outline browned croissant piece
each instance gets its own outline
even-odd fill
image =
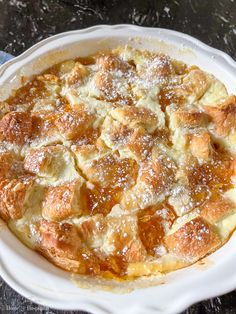
[[[7,221],[10,219],[19,219],[23,217],[25,210],[25,206],[31,190],[33,182],[31,179],[26,178],[24,179],[12,179],[14,180],[6,179],[1,181],[0,186],[0,217]]]
[[[7,114],[0,120],[0,140],[5,141],[19,145],[21,145],[25,143],[31,137],[32,131],[32,120],[31,115],[25,112],[11,112]]]

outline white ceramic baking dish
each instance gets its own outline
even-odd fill
[[[42,257],[26,247],[11,233],[2,221],[0,227],[0,275],[11,287],[24,296],[37,303],[54,308],[69,310],[84,310],[94,313],[122,313],[139,314],[178,313],[194,303],[201,300],[225,293],[236,288],[236,235],[234,234],[226,245],[208,257],[202,262],[187,268],[170,273],[165,276],[155,279],[149,279],[141,283],[150,287],[136,289],[128,293],[119,294],[97,289],[82,289],[75,284],[70,274],[55,267]],[[175,58],[182,60],[187,63],[198,65],[204,70],[212,73],[219,79],[224,82],[230,93],[236,93],[236,64],[231,58],[221,51],[214,49],[187,35],[166,29],[146,28],[129,25],[122,25],[108,26],[102,25],[80,30],[63,33],[47,39],[37,44],[18,57],[0,67],[0,99],[6,98],[12,90],[20,85],[22,76],[30,77],[55,63],[77,56],[85,56],[100,50],[126,44],[140,48],[164,52]],[[92,282],[93,287],[97,286],[97,282]],[[149,286],[155,282],[157,286]]]

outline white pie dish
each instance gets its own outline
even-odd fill
[[[156,286],[143,289],[138,289],[132,292],[124,294],[114,294],[109,292],[84,290],[73,284],[69,274],[57,268],[36,253],[26,248],[1,222],[0,229],[0,274],[9,285],[21,294],[35,302],[55,308],[69,310],[85,310],[94,313],[152,313],[177,313],[193,303],[204,299],[228,292],[236,287],[236,273],[235,269],[236,255],[234,248],[235,235],[220,249],[205,259],[205,264],[200,267],[199,263],[188,268],[173,272],[157,280],[160,284]],[[227,55],[206,45],[191,37],[177,32],[161,29],[143,28],[130,25],[118,25],[114,26],[97,26],[82,30],[63,33],[45,40],[32,47],[20,56],[8,62],[0,68],[0,99],[6,98],[13,88],[19,86],[21,77],[38,73],[53,64],[72,57],[87,55],[107,47],[110,48],[127,43],[133,46],[164,52],[174,58],[179,59],[187,63],[197,65],[204,70],[212,73],[224,83],[228,89],[229,93],[236,93],[236,86],[234,82],[236,75],[236,63]]]

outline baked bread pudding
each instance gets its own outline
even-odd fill
[[[236,226],[236,195],[235,191],[236,153],[236,96],[229,95],[223,84],[213,76],[194,66],[190,66],[162,54],[134,49],[128,46],[86,57],[65,61],[50,68],[13,93],[11,97],[0,103],[0,216],[23,243],[44,256],[55,265],[70,272],[108,279],[128,280],[168,272],[194,263],[220,247],[228,240]]]

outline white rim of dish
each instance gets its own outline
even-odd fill
[[[137,32],[137,36],[145,36],[145,32],[155,31],[163,35],[171,35],[190,44],[194,48],[195,47],[203,53],[209,54],[218,60],[231,75],[236,77],[236,62],[227,54],[217,49],[213,48],[190,36],[176,31],[160,28],[153,28],[143,27],[126,24],[121,24],[117,25],[103,25],[93,26],[88,28],[61,33],[43,40],[33,46],[17,57],[8,61],[1,66],[0,67],[0,76],[2,76],[9,66],[22,60],[29,56],[38,49],[50,42],[74,34],[81,34],[96,33],[96,31],[101,31],[101,29],[114,30],[125,30],[130,29]],[[236,272],[232,274],[225,273],[225,276],[220,275],[218,279],[218,284],[220,280],[220,286],[216,286],[216,282],[205,282],[203,287],[201,285],[200,290],[195,293],[190,289],[186,293],[185,297],[175,303],[175,307],[171,306],[170,311],[167,307],[165,310],[159,308],[157,303],[149,304],[141,300],[133,307],[127,308],[127,312],[132,313],[158,313],[162,314],[182,312],[182,311],[191,305],[202,300],[226,293],[236,288]],[[88,301],[86,297],[84,301],[80,302],[77,307],[68,305],[63,307],[58,303],[56,303],[48,298],[41,298],[35,295],[28,289],[14,278],[14,274],[9,273],[1,262],[0,267],[0,274],[5,281],[15,290],[22,295],[32,301],[42,305],[57,309],[72,310],[78,310],[78,309],[95,313],[103,314],[112,312],[112,306],[104,305],[102,300]],[[2,262],[2,259],[0,255],[0,261]]]

